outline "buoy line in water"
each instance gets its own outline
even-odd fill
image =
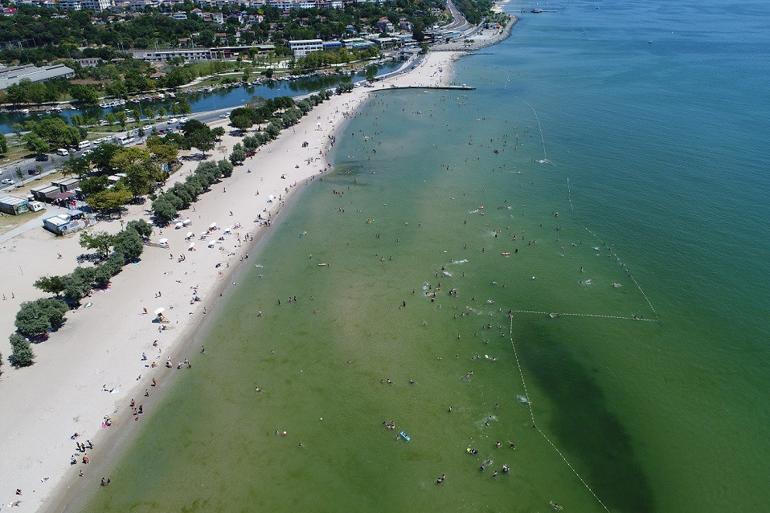
[[[568,194],[568,199],[570,207],[570,211],[574,214],[574,207],[572,199],[571,190],[570,178],[568,177],[566,178]]]
[[[650,319],[639,317],[633,317],[608,314],[575,313],[552,312],[528,310],[511,310],[512,313],[529,314],[539,314],[557,317],[562,316],[592,318],[598,318],[620,320],[626,320],[648,322],[659,322],[659,319]]]
[[[514,340],[512,331],[513,321],[513,313],[509,313],[509,337],[513,350],[517,367],[519,372],[521,381],[529,410],[532,426],[545,440],[554,450],[589,492],[606,512],[609,513],[611,512],[594,490],[588,484],[569,461],[559,448],[555,444],[536,423],[531,399],[529,395],[522,367],[519,360],[517,348]]]
[[[656,315],[658,315],[651,301],[647,295],[634,277],[629,269],[622,262],[615,252],[609,247],[610,254],[616,257],[616,261],[620,262],[629,277],[634,283],[637,288],[647,303],[652,312]],[[600,242],[604,243],[603,239],[602,239],[595,233],[587,227],[584,226],[584,229]]]
[[[537,124],[541,141],[541,143],[544,155],[542,160],[537,162],[544,164],[552,164],[552,162],[548,159],[547,154],[542,127],[539,117],[534,107],[529,103],[525,101],[524,103],[531,109],[535,117]]]

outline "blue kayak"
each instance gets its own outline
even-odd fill
[[[409,442],[411,441],[411,437],[405,431],[401,431],[399,434],[399,435],[404,441]]]

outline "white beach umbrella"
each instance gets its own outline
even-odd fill
[[[194,235],[194,233],[190,231],[188,231],[185,237],[187,239],[189,239],[193,237]]]
[[[158,243],[162,245],[167,245],[168,243],[168,239],[166,238],[162,238],[158,240]]]
[[[154,315],[158,316],[165,312],[165,308],[161,307],[158,308],[154,310]]]
[[[216,229],[217,225],[217,223],[216,222],[213,222],[209,225],[209,229]]]
[[[225,228],[224,231],[225,234],[231,233],[232,229],[231,227],[227,227],[229,228]]]
[[[183,221],[183,225],[186,226],[190,225],[192,223],[191,219],[188,218]]]
[[[175,225],[175,229],[181,229],[183,227],[183,223],[181,222],[177,222]]]
[[[213,241],[209,241],[208,246],[209,248],[213,248],[215,245],[215,241],[211,240]]]
[[[195,245],[195,243],[193,242],[191,242],[188,247],[188,250],[190,250],[194,249]]]

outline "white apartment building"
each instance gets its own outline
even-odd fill
[[[106,10],[113,6],[112,0],[81,0],[82,9],[93,10],[91,11],[100,12]]]
[[[323,50],[323,41],[320,39],[311,39],[307,40],[289,40],[289,47],[292,51],[295,58],[303,57],[312,52]]]
[[[59,0],[58,4],[57,4],[59,8],[63,10],[80,11],[82,7],[80,0]]]

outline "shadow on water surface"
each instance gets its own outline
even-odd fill
[[[632,513],[649,513],[655,510],[652,488],[632,448],[630,438],[619,419],[609,409],[603,391],[583,365],[576,359],[568,347],[557,339],[544,327],[535,323],[519,324],[521,345],[520,354],[528,380],[533,381],[548,397],[553,406],[548,425],[540,425],[556,438],[555,442],[568,459],[578,458],[571,462],[611,511],[620,511]]]

